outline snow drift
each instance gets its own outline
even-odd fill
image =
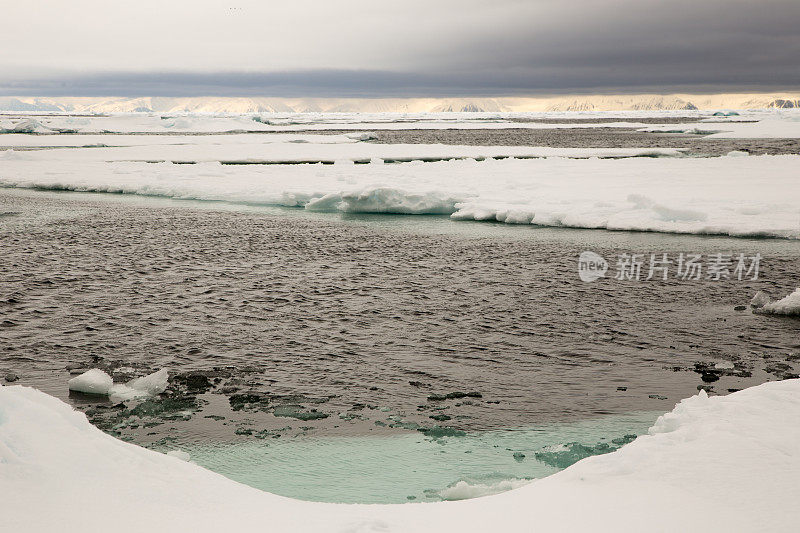
[[[0,497],[5,509],[15,510],[4,515],[2,524],[10,531],[92,531],[140,532],[144,530],[203,532],[261,530],[284,532],[370,531],[401,532],[634,531],[707,531],[711,523],[716,530],[794,531],[799,517],[800,427],[790,422],[800,417],[800,379],[765,384],[723,397],[709,397],[703,392],[678,404],[673,411],[659,418],[648,434],[610,454],[587,458],[559,473],[505,493],[465,501],[396,505],[352,505],[311,503],[280,497],[241,485],[185,461],[119,441],[91,426],[83,415],[57,399],[30,388],[18,386],[0,387]]]

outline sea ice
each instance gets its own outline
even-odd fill
[[[149,396],[154,396],[165,391],[168,383],[168,373],[167,369],[161,369],[161,370],[145,376],[131,380],[125,385],[129,388],[138,393]]]
[[[100,369],[91,369],[71,379],[68,382],[69,390],[87,394],[102,395],[108,395],[113,385],[112,377]]]
[[[685,157],[609,159],[592,158],[596,151],[515,147],[517,153],[543,156],[532,159],[421,161],[397,164],[319,165],[223,165],[216,161],[191,165],[121,161],[109,163],[102,159],[110,156],[125,159],[124,152],[101,148],[27,151],[23,157],[4,158],[0,173],[0,186],[63,190],[124,193],[173,198],[298,207],[321,211],[422,214],[450,214],[455,220],[485,220],[550,226],[687,233],[800,238],[796,206],[800,204],[800,188],[795,184],[800,155],[700,158]],[[363,156],[368,163],[378,154],[392,157],[500,154],[509,147],[415,147],[356,143],[335,145],[327,154],[334,158]],[[295,151],[296,157],[319,154],[322,145],[285,143],[268,151],[277,155],[287,146],[310,148],[306,154]],[[132,146],[132,159],[158,157],[163,146],[153,146],[151,153]],[[213,147],[198,144],[190,150],[207,153]],[[228,153],[242,156],[248,151],[233,147]],[[171,147],[173,157],[180,157],[179,147]],[[570,159],[577,154],[587,159]]]
[[[659,418],[649,432],[616,451],[583,459],[565,470],[508,492],[464,501],[397,505],[352,505],[303,502],[253,489],[196,466],[113,438],[91,425],[85,416],[59,400],[28,387],[0,386],[0,493],[4,507],[15,511],[3,516],[3,526],[10,531],[44,532],[60,530],[107,531],[110,523],[117,533],[137,532],[153,527],[153,517],[158,517],[157,529],[164,531],[218,532],[221,526],[232,531],[263,529],[265,523],[274,531],[308,532],[371,531],[418,533],[457,531],[461,533],[553,531],[641,531],[643,527],[667,531],[706,532],[711,511],[715,529],[734,531],[794,531],[800,518],[800,484],[800,427],[786,422],[800,418],[800,379],[771,382],[725,396],[709,396],[704,392],[680,402],[673,411]],[[87,522],[84,504],[91,500],[93,519]]]
[[[762,313],[779,315],[800,316],[800,288],[797,288],[795,291],[782,299],[774,302],[768,302],[759,309],[753,310]]]
[[[24,119],[18,122],[5,127],[0,127],[0,133],[4,134],[15,133],[23,134],[44,133],[53,133],[53,130],[44,126],[38,121],[34,119],[28,118],[29,119]]]
[[[168,373],[165,368],[149,375],[134,379],[125,384],[114,384],[111,376],[99,369],[91,369],[86,372],[68,381],[69,390],[88,394],[107,395],[114,401],[123,401],[140,397],[153,396],[162,393],[166,389],[168,380]]]
[[[755,309],[763,308],[766,304],[770,303],[771,299],[766,293],[762,291],[758,291],[754,296],[750,302],[750,306]]]

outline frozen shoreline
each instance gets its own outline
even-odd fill
[[[33,389],[17,386],[0,388],[0,476],[4,504],[16,511],[3,519],[12,530],[39,531],[80,528],[85,531],[137,531],[157,525],[159,530],[193,531],[244,530],[267,527],[277,531],[450,531],[615,530],[706,531],[710,512],[716,529],[791,531],[800,515],[795,503],[800,495],[800,429],[786,422],[800,417],[800,380],[767,383],[724,397],[708,397],[703,393],[680,402],[672,412],[660,417],[647,435],[611,454],[588,458],[557,474],[509,492],[468,501],[401,505],[343,505],[302,502],[254,490],[181,460],[118,441],[90,425],[84,416],[60,401]],[[85,502],[91,502],[92,511],[85,511]]]

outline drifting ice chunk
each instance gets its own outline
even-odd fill
[[[68,381],[69,390],[88,394],[103,395],[108,395],[113,383],[111,376],[99,369],[91,369],[82,374],[73,378]]]
[[[766,303],[758,312],[770,314],[796,316],[800,316],[800,287],[792,293],[780,300],[770,303]]]
[[[110,390],[109,395],[113,401],[123,401],[136,398],[158,395],[165,391],[168,383],[168,373],[166,369],[162,369],[149,375],[131,380],[126,384],[114,385]]]
[[[347,134],[345,136],[351,139],[358,141],[365,141],[377,139],[376,133],[371,132],[361,132],[357,133],[353,133]]]
[[[754,296],[750,303],[750,306],[755,309],[759,309],[762,308],[771,301],[770,297],[762,291],[758,291]]]
[[[140,397],[153,396],[162,393],[166,389],[168,381],[168,373],[165,368],[149,375],[131,380],[126,384],[113,384],[113,378],[100,369],[92,369],[68,381],[69,390],[91,394],[110,396],[113,401],[122,401]]]
[[[128,387],[137,391],[142,392],[148,395],[155,395],[163,393],[166,389],[168,381],[168,373],[166,369],[161,369],[161,370],[146,376],[134,379],[127,384]]]

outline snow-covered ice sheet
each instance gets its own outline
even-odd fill
[[[630,157],[675,157],[683,155],[681,149],[665,148],[565,148],[510,146],[467,146],[432,144],[378,144],[355,142],[344,142],[316,143],[288,141],[284,142],[248,142],[244,139],[240,142],[163,143],[112,147],[97,146],[92,148],[59,148],[29,151],[14,156],[17,160],[22,159],[32,162],[49,162],[59,164],[73,162],[154,161],[213,162],[221,161],[244,162],[299,162],[368,161],[375,159],[398,161],[410,161],[416,159],[433,160],[459,158],[483,159],[494,157],[520,157],[525,158],[558,157],[584,158],[589,157],[617,158]]]
[[[0,117],[0,134],[27,133],[45,134],[96,133],[145,133],[171,135],[190,133],[277,132],[287,132],[303,130],[327,130],[346,129],[350,130],[389,129],[495,129],[512,128],[535,129],[591,128],[625,128],[646,127],[644,123],[622,120],[613,122],[576,124],[570,123],[518,122],[519,117],[511,115],[475,115],[455,113],[402,115],[349,113],[343,114],[249,115],[183,114],[179,115],[135,114],[78,117],[54,115],[41,117]]]
[[[161,146],[166,145],[186,146],[193,145],[205,146],[214,145],[243,145],[254,146],[268,144],[339,144],[354,143],[372,138],[369,132],[354,132],[345,134],[256,133],[248,134],[181,135],[115,134],[70,134],[48,135],[8,134],[0,135],[0,146],[7,148],[69,147],[74,148]]]
[[[632,112],[455,113],[298,113],[242,114],[185,113],[166,115],[155,113],[128,113],[86,116],[50,115],[40,116],[0,115],[0,134],[105,134],[131,134],[140,133],[170,135],[261,132],[322,131],[340,129],[366,131],[372,130],[445,129],[507,129],[637,128],[645,132],[712,134],[719,138],[798,138],[800,126],[800,111],[783,110],[739,111],[734,115],[722,113],[716,116],[710,111]],[[673,116],[694,121],[654,126],[640,121],[649,118],[663,118]],[[585,122],[593,119],[603,119],[605,122]]]
[[[800,138],[800,114],[796,113],[779,116],[768,116],[756,121],[740,121],[741,117],[731,117],[727,120],[722,119],[706,120],[696,123],[670,124],[642,128],[638,131],[653,133],[676,133],[702,135],[709,139],[731,139],[748,138],[752,139],[779,138],[796,139]]]
[[[90,425],[84,416],[59,400],[30,388],[18,386],[0,387],[0,497],[6,510],[2,525],[12,531],[140,532],[144,530],[204,532],[266,530],[282,532],[418,532],[643,531],[708,531],[710,520],[716,531],[794,531],[799,518],[800,426],[792,422],[800,418],[800,379],[768,383],[723,397],[708,397],[704,392],[680,402],[673,411],[659,418],[648,433],[613,453],[587,458],[561,472],[507,492],[475,499],[449,502],[393,505],[353,505],[301,502],[252,489],[177,458],[154,452],[115,439]]]
[[[462,160],[382,164],[382,160],[356,165],[342,156],[370,155],[360,151],[364,143],[319,146],[314,149],[332,147],[336,165],[224,165],[214,162],[185,165],[168,163],[106,162],[97,160],[101,148],[80,150],[8,151],[0,153],[0,186],[137,194],[174,198],[299,207],[319,211],[450,215],[458,220],[484,220],[553,226],[745,236],[749,235],[800,238],[800,188],[798,184],[799,155],[702,158],[570,159],[558,156],[544,159]],[[572,149],[519,148],[520,153],[566,154]],[[492,147],[454,147],[452,154],[469,155],[460,148],[474,148],[473,154],[501,152]],[[429,145],[414,153],[444,155]],[[397,153],[411,155],[402,144]]]

